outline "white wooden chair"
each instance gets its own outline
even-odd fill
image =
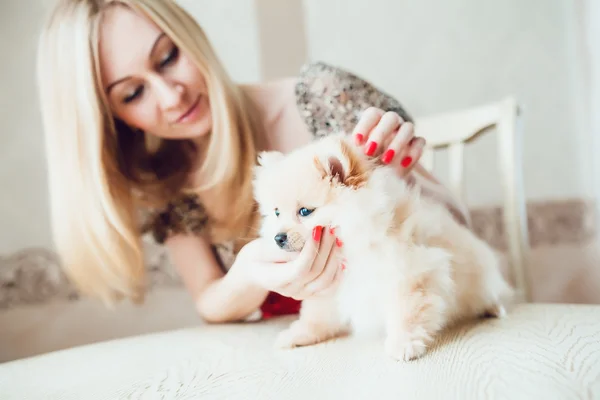
[[[422,157],[422,165],[429,170],[433,169],[436,150],[447,149],[449,165],[449,188],[464,202],[464,151],[465,145],[479,137],[483,133],[494,129],[497,133],[501,181],[504,193],[503,210],[505,231],[508,248],[508,256],[518,296],[526,302],[531,301],[529,281],[527,275],[527,262],[529,251],[529,244],[525,198],[522,180],[521,139],[521,110],[514,98],[510,97],[500,101],[482,106],[415,119],[415,133],[428,141]]]

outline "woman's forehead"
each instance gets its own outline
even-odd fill
[[[99,31],[99,52],[103,81],[108,83],[134,73],[147,64],[148,57],[156,41],[162,32],[158,27],[145,17],[124,6],[115,6],[106,10]]]

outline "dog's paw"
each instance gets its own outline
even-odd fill
[[[385,351],[388,356],[398,361],[411,361],[421,357],[427,352],[427,345],[423,340],[417,339],[400,339],[387,337],[385,344]]]
[[[308,323],[301,320],[297,320],[291,324],[289,328],[279,333],[274,344],[277,348],[286,349],[317,344],[334,338],[342,335],[345,332],[340,328],[333,327],[327,324],[318,324]]]
[[[297,347],[299,341],[296,336],[295,332],[290,328],[278,333],[275,343],[275,348],[282,349],[291,349]]]
[[[500,304],[495,304],[485,309],[484,316],[484,317],[489,318],[503,318],[507,315],[506,310],[504,306]]]
[[[318,336],[313,332],[308,327],[298,323],[293,323],[289,328],[279,333],[275,342],[275,347],[281,349],[291,349],[297,347],[315,344],[319,341]]]

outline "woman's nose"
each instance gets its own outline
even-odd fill
[[[168,80],[161,80],[155,83],[155,90],[160,106],[163,110],[167,110],[171,109],[176,108],[180,105],[184,91],[183,86],[177,83],[166,81]]]

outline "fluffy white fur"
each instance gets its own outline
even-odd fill
[[[397,360],[410,360],[421,356],[443,328],[461,319],[487,315],[501,317],[505,311],[502,301],[513,292],[501,275],[497,258],[492,249],[469,230],[456,222],[444,207],[420,195],[418,187],[410,187],[397,177],[391,167],[377,165],[359,152],[343,135],[332,135],[285,155],[275,152],[262,153],[255,171],[255,195],[264,218],[260,235],[270,240],[283,231],[291,239],[287,250],[299,250],[317,225],[335,227],[336,234],[343,242],[343,254],[347,261],[340,284],[330,296],[315,296],[304,301],[298,320],[280,334],[277,344],[282,347],[310,345],[347,333],[382,332],[385,336],[385,352]],[[297,213],[302,206],[315,211],[304,218]]]

